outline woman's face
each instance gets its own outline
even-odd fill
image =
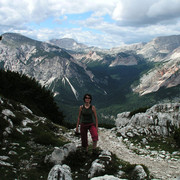
[[[90,103],[91,101],[91,100],[90,96],[86,95],[85,99],[85,103]]]

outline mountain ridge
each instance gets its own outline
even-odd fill
[[[147,94],[152,94],[153,92],[157,92],[163,87],[169,88],[178,86],[180,84],[179,75],[179,66],[180,56],[178,47],[180,46],[180,36],[171,36],[168,42],[168,37],[158,38],[146,43],[135,44],[107,50],[93,47],[87,47],[76,50],[68,50],[59,47],[55,44],[50,44],[46,42],[35,41],[19,34],[9,33],[2,34],[2,39],[0,42],[0,68],[7,69],[25,74],[36,79],[44,86],[53,92],[57,102],[61,106],[65,107],[65,110],[72,106],[70,105],[76,106],[82,104],[82,95],[88,92],[92,94],[94,100],[93,101],[99,108],[111,106],[118,104],[122,106],[121,104],[126,104],[127,100],[132,105],[130,97],[134,97],[138,98],[139,95],[143,96]],[[151,44],[161,44],[167,41],[167,45],[155,49]],[[178,39],[173,47],[170,46],[176,37]],[[74,42],[71,38],[70,42]]]

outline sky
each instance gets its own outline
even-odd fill
[[[51,39],[72,38],[78,42],[91,46],[106,48],[119,47],[123,45],[144,42],[148,42],[155,38],[160,36],[179,35],[180,33],[180,0],[0,0],[0,34],[11,32],[18,33],[36,40],[47,41]]]

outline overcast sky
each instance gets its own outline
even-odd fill
[[[7,32],[15,32],[37,40],[46,41],[54,38],[58,39],[67,37],[72,38],[79,42],[83,43],[89,46],[95,46],[103,48],[110,48],[120,46],[124,44],[129,44],[141,42],[147,42],[158,36],[176,35],[180,33],[180,0],[0,0],[0,34]]]

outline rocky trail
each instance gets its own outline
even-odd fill
[[[126,146],[122,140],[122,139],[117,137],[114,131],[106,129],[100,129],[99,132],[99,138],[98,145],[101,149],[110,151],[111,152],[117,155],[117,157],[132,164],[144,164],[149,169],[150,173],[154,178],[162,180],[171,180],[180,178],[180,160],[168,160],[161,158],[154,157],[143,155],[139,155],[134,152]]]

